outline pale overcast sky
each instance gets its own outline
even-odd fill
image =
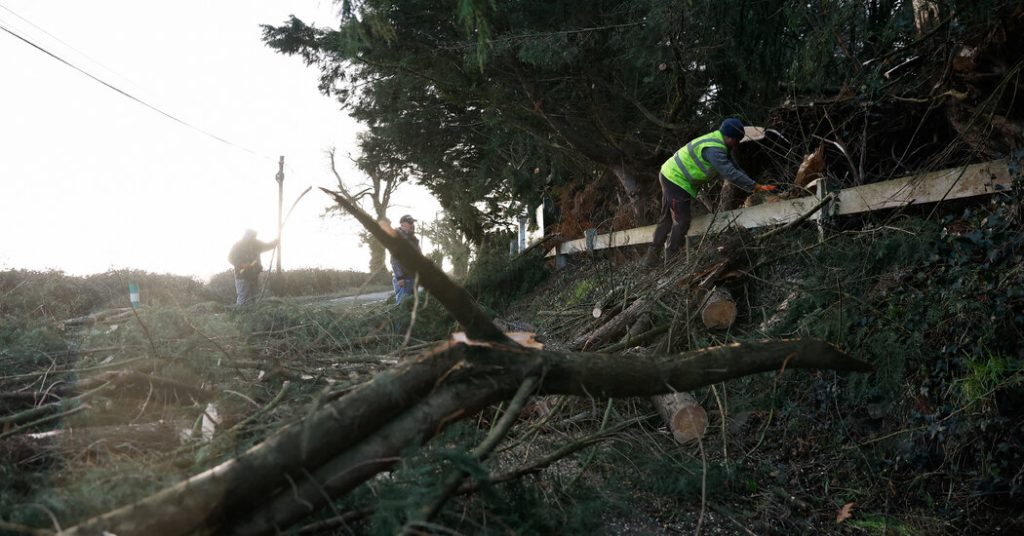
[[[307,22],[336,26],[336,7],[330,0],[185,0],[173,3],[132,0],[0,0],[0,24],[107,82],[176,117],[239,146],[228,145],[178,123],[102,85],[5,32],[0,31],[0,64],[4,73],[0,93],[0,269],[58,269],[75,276],[125,268],[206,277],[227,269],[226,252],[248,226],[267,241],[276,236],[278,155],[286,156],[285,210],[308,185],[315,188],[298,205],[284,229],[283,268],[316,267],[365,270],[369,254],[356,238],[356,223],[318,217],[330,202],[315,186],[334,186],[323,150],[336,145],[339,155],[356,152],[355,136],[359,128],[333,101],[317,92],[317,70],[304,66],[299,58],[278,55],[262,44],[259,24],[280,24],[292,13]],[[407,185],[400,191],[392,220],[407,212],[429,222],[440,209],[421,187]],[[344,172],[356,182],[364,180],[348,167]]]

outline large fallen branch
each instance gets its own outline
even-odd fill
[[[493,403],[509,398],[528,376],[539,377],[538,393],[606,397],[649,396],[692,389],[751,374],[788,368],[801,368],[867,371],[868,366],[819,341],[769,341],[755,344],[733,345],[668,356],[619,356],[600,354],[564,354],[502,344],[446,345],[427,355],[386,372],[342,398],[325,405],[302,422],[291,425],[240,456],[149,497],[69,529],[67,534],[90,534],[101,529],[123,536],[158,531],[162,534],[184,534],[203,528],[225,531],[230,527],[244,533],[261,533],[292,524],[323,504],[327,496],[338,497],[397,462],[403,449],[428,439],[449,424],[470,416]]]
[[[396,257],[404,269],[412,275],[418,275],[420,284],[434,295],[444,307],[464,328],[468,336],[474,339],[503,342],[510,341],[491,321],[476,304],[467,291],[450,280],[439,267],[424,257],[393,229],[377,222],[371,216],[360,209],[341,193],[321,188],[343,208],[354,216],[364,227],[370,233]]]
[[[493,325],[466,292],[389,229],[382,227],[339,195],[334,198],[356,216],[404,265],[419,272],[421,282],[466,329],[470,343],[445,343],[419,357],[408,360],[336,400],[328,401],[300,422],[287,426],[241,455],[146,498],[68,529],[67,534],[92,534],[107,531],[121,536],[152,533],[175,535],[204,530],[250,534],[275,533],[397,463],[404,449],[427,440],[451,423],[469,417],[496,402],[509,399],[528,377],[537,381],[537,393],[606,397],[651,396],[696,388],[755,373],[792,368],[868,371],[869,367],[821,341],[771,341],[742,345],[737,344],[676,355],[626,357],[606,354],[553,352],[518,346]]]

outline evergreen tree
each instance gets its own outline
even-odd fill
[[[524,208],[532,211],[549,176],[555,183],[597,181],[606,174],[617,178],[620,203],[635,199],[643,188],[655,189],[657,168],[681,143],[714,127],[724,116],[739,116],[756,123],[786,96],[835,94],[843,88],[868,98],[886,84],[885,71],[916,53],[906,47],[920,37],[911,0],[788,2],[784,0],[738,0],[734,2],[654,0],[511,0],[507,1],[363,0],[342,2],[338,29],[316,28],[292,17],[284,26],[264,26],[264,42],[282,53],[298,55],[321,71],[321,91],[337,96],[353,116],[366,124],[372,134],[393,144],[391,158],[434,193],[468,239],[479,245],[485,234]],[[935,10],[944,18],[951,13],[965,22],[984,16],[1007,2],[990,1],[973,4],[958,1]]]

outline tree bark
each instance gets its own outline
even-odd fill
[[[447,311],[465,328],[467,334],[470,338],[501,342],[509,342],[509,340],[476,305],[466,290],[452,282],[441,269],[427,259],[393,229],[381,225],[342,194],[321,188],[347,211],[351,213],[364,227],[393,254],[408,273],[419,275],[419,282],[433,294]]]
[[[367,241],[370,250],[369,273],[373,274],[380,273],[387,273],[388,271],[385,260],[386,249],[376,240],[371,239]]]
[[[328,402],[303,421],[287,427],[240,456],[146,498],[68,529],[68,535],[91,534],[104,530],[124,536],[157,532],[165,535],[184,534],[203,529],[259,533],[270,526],[286,527],[308,512],[307,502],[315,509],[326,502],[328,496],[340,496],[398,461],[402,450],[439,432],[448,424],[470,416],[490,404],[509,398],[528,375],[539,378],[538,393],[604,397],[649,396],[689,390],[745,375],[787,368],[825,368],[866,371],[871,368],[823,342],[796,340],[732,345],[669,356],[617,356],[601,354],[565,354],[497,343],[446,344],[431,353],[392,369],[338,400]],[[269,517],[274,521],[254,530],[257,520]],[[251,524],[231,525],[235,519],[252,519]],[[307,481],[312,474],[318,485]]]

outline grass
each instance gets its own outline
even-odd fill
[[[872,535],[907,536],[922,536],[929,532],[916,530],[907,525],[896,520],[884,517],[869,516],[863,519],[853,519],[845,521],[848,526],[860,530],[863,534]]]

